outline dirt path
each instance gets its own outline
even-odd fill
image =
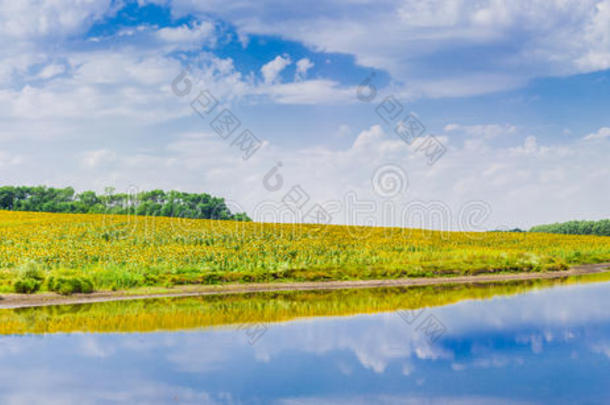
[[[143,289],[127,291],[114,291],[96,292],[89,294],[76,294],[69,296],[64,296],[53,293],[36,294],[32,295],[14,294],[7,294],[0,297],[0,309],[88,303],[153,298],[198,296],[220,294],[277,291],[323,290],[336,289],[365,288],[403,286],[416,286],[450,284],[461,284],[518,280],[551,279],[569,276],[598,273],[610,270],[610,263],[573,266],[570,270],[539,273],[523,273],[497,274],[473,276],[412,278],[385,280],[340,281],[306,282],[291,282],[236,284],[214,286],[203,285],[178,286],[171,288],[163,289],[157,288],[154,293]]]

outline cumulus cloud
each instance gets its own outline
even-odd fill
[[[278,55],[271,61],[262,66],[261,71],[265,83],[268,84],[275,82],[279,75],[287,66],[291,64],[291,59],[287,56]]]
[[[163,41],[171,44],[180,49],[200,48],[204,45],[214,45],[217,39],[215,29],[215,25],[209,21],[201,21],[190,24],[186,24],[176,27],[166,27],[159,29],[156,33],[157,37]]]
[[[61,73],[61,64],[56,63],[55,57],[65,46],[66,41],[84,33],[92,25],[115,13],[116,9],[111,0],[74,2],[66,0],[43,2],[32,0],[26,0],[17,2],[8,0],[0,0],[0,41],[3,45],[0,51],[0,89],[20,86],[23,79],[48,79],[53,76]],[[45,66],[39,73],[39,77],[32,77],[31,73],[41,66]]]
[[[340,199],[351,189],[374,199],[370,178],[379,166],[391,163],[403,166],[409,177],[409,187],[401,202],[419,199],[446,201],[457,212],[465,200],[487,200],[494,207],[489,229],[502,224],[526,227],[539,222],[607,215],[608,195],[599,191],[607,189],[607,154],[595,143],[610,137],[610,128],[602,127],[596,133],[580,135],[580,140],[555,144],[528,129],[507,123],[464,124],[457,120],[448,121],[437,135],[448,148],[447,154],[432,167],[415,144],[408,145],[386,128],[369,122],[351,122],[337,131],[345,118],[329,123],[327,137],[338,142],[332,147],[323,141],[298,148],[272,142],[246,163],[230,144],[210,133],[189,105],[203,87],[229,108],[242,99],[272,104],[343,106],[358,103],[355,88],[325,78],[307,78],[314,63],[306,57],[295,61],[295,82],[279,79],[293,62],[288,55],[278,55],[259,70],[264,80],[257,80],[259,72],[240,73],[231,57],[219,57],[207,49],[184,61],[170,51],[195,49],[190,45],[215,42],[217,26],[206,19],[166,29],[148,26],[131,28],[83,47],[59,47],[51,54],[44,52],[46,28],[15,30],[11,42],[0,28],[0,36],[9,45],[0,51],[0,136],[10,154],[0,156],[0,163],[12,179],[30,183],[72,184],[83,189],[137,184],[144,188],[179,188],[225,195],[244,205],[243,210],[252,210],[263,199],[281,200],[280,193],[270,194],[262,187],[261,180],[273,161],[283,160],[287,187],[299,183],[311,193],[312,201]],[[260,15],[254,9],[251,20],[244,20],[249,4],[236,3],[233,8],[218,8],[228,19],[235,21],[242,36],[264,32],[301,40],[316,50],[337,50],[355,55],[358,61],[397,72],[397,79],[413,73],[415,76],[437,50],[441,55],[461,40],[475,55],[484,50],[479,48],[506,43],[507,33],[523,34],[519,24],[559,38],[565,27],[558,28],[555,19],[563,18],[570,22],[577,36],[586,20],[586,31],[603,40],[606,28],[597,19],[607,11],[605,2],[584,12],[581,7],[568,1],[563,6],[534,4],[528,13],[517,4],[505,4],[505,12],[496,3],[459,7],[442,1],[407,3],[386,2],[391,13],[378,5],[366,12],[361,3],[353,4],[344,18],[337,18],[333,25],[315,14],[285,13],[281,21],[272,17],[278,11],[287,11],[283,2],[275,4],[273,15]],[[553,57],[548,64],[556,73],[573,71],[573,65],[564,61],[563,51],[579,56],[570,39],[545,48],[547,37],[531,37],[518,47],[499,47],[516,53],[496,55],[502,63],[494,62],[490,73],[474,73],[464,68],[459,75],[435,80],[435,77],[421,76],[405,93],[439,97],[478,94],[519,85],[533,74],[546,73],[534,65],[513,70],[515,60],[531,60],[522,56],[532,52],[534,62]],[[89,4],[77,13],[80,22],[53,20],[54,9],[46,5],[29,17],[49,21],[48,24],[65,24],[56,31],[73,36],[112,11]],[[172,82],[188,63],[194,86],[189,96],[179,97],[172,92]],[[343,16],[346,11],[342,3],[326,2],[320,6],[329,18]],[[77,157],[77,160],[63,159],[59,164],[51,161],[50,151]],[[48,151],[47,166],[53,168],[43,173],[36,166]],[[295,22],[306,18],[313,28],[301,31]],[[380,18],[376,31],[363,23],[371,18]],[[429,14],[438,7],[446,5],[437,21]],[[333,221],[344,224],[348,219],[338,213]],[[140,46],[139,34],[153,40]],[[355,39],[346,40],[340,29],[353,34]],[[414,35],[392,35],[401,28]],[[77,174],[83,166],[89,168],[86,176]],[[44,148],[27,142],[47,141]],[[510,70],[498,73],[493,70],[501,65]],[[177,17],[180,15],[178,2],[172,3]],[[543,9],[549,21],[539,21]],[[24,49],[12,43],[29,42]]]
[[[0,5],[0,36],[23,40],[49,36],[62,36],[80,32],[95,21],[115,11],[111,6],[112,0],[90,1],[80,1],[60,0],[49,2],[42,2],[35,0],[25,0],[21,1],[1,0]]]
[[[296,67],[295,78],[295,80],[304,80],[306,76],[308,71],[314,66],[313,62],[307,58],[303,58],[296,62],[297,69]]]
[[[236,25],[240,31],[249,34],[274,35],[303,43],[314,50],[354,55],[359,64],[387,70],[396,80],[403,81],[406,89],[430,97],[465,96],[500,91],[522,86],[533,77],[573,74],[610,68],[610,35],[608,22],[610,0],[571,0],[559,2],[521,0],[508,2],[489,0],[474,2],[455,0],[389,0],[378,2],[337,2],[317,1],[299,4],[265,0],[263,5],[240,1],[227,9],[219,0],[198,3],[176,0],[171,4],[177,16],[192,12],[203,14],[214,12]],[[446,69],[435,69],[440,56]]]
[[[77,188],[103,187],[111,184],[123,190],[134,184],[141,189],[156,188],[176,188],[192,191],[204,191],[227,197],[241,211],[247,211],[254,219],[263,220],[259,205],[267,201],[279,202],[292,186],[300,185],[310,197],[310,201],[333,206],[333,223],[420,226],[424,224],[405,221],[400,215],[402,209],[414,201],[441,201],[450,211],[449,224],[427,224],[433,227],[448,226],[452,229],[461,229],[460,212],[471,201],[484,201],[490,208],[489,216],[479,225],[481,230],[516,226],[527,228],[535,224],[579,218],[601,219],[609,202],[607,194],[596,191],[605,189],[610,172],[606,164],[607,153],[593,143],[586,142],[551,145],[544,143],[520,128],[509,130],[510,137],[502,142],[505,146],[492,145],[499,138],[488,138],[479,134],[454,136],[455,130],[436,135],[447,147],[447,153],[433,166],[429,166],[425,154],[418,149],[423,137],[409,145],[383,127],[375,125],[360,131],[347,147],[335,148],[319,145],[293,149],[270,141],[245,163],[239,150],[210,130],[171,137],[162,149],[133,151],[113,149],[92,152],[80,163],[87,164],[91,172],[79,174],[78,167],[71,167],[68,161],[62,171],[74,172],[70,179],[51,171],[45,174],[50,183],[62,185],[68,180]],[[399,165],[408,177],[408,187],[392,199],[397,212],[391,217],[383,209],[384,198],[377,195],[372,184],[373,175],[378,168],[390,164]],[[346,197],[351,192],[356,193],[358,200],[375,201],[375,211],[349,216]],[[281,190],[270,192],[263,185],[263,178],[278,161],[284,162],[279,173],[285,179]],[[36,178],[36,168],[25,165],[20,171]],[[266,134],[256,133],[262,140]],[[111,156],[116,155],[109,166]]]
[[[169,86],[173,78],[181,68],[179,63],[163,57],[134,55],[126,52],[105,52],[69,55],[69,63],[75,72],[68,77],[56,77],[60,70],[53,68],[43,72],[43,76],[55,79],[41,86],[28,84],[18,89],[0,89],[0,101],[5,107],[0,115],[7,119],[36,121],[42,119],[54,120],[59,125],[64,126],[68,124],[67,120],[89,120],[106,117],[136,117],[154,122],[186,113],[178,111],[180,106],[169,95]]]

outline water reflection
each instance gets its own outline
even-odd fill
[[[0,310],[0,334],[48,333],[67,332],[135,332],[191,329],[227,325],[241,325],[253,345],[266,332],[269,323],[286,321],[303,317],[349,315],[408,309],[421,311],[399,313],[405,322],[434,342],[446,329],[445,324],[432,314],[421,315],[427,308],[445,305],[471,299],[477,300],[523,293],[553,286],[606,281],[610,281],[610,272],[550,280],[538,280],[503,282],[482,284],[460,284],[435,286],[309,291],[292,291],[218,295],[181,298],[168,298],[107,302],[103,303]]]
[[[425,309],[446,325],[446,332],[435,342],[418,332],[395,312],[355,315],[347,317],[306,318],[272,325],[253,345],[244,330],[231,327],[172,332],[138,333],[85,333],[5,336],[0,338],[0,403],[68,402],[99,403],[122,401],[133,403],[350,403],[610,403],[609,371],[610,365],[610,283],[555,287],[509,296],[497,296],[484,300],[470,300]]]

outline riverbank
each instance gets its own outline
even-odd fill
[[[453,284],[465,284],[544,279],[552,279],[598,273],[610,271],[610,263],[575,265],[566,271],[518,273],[493,274],[470,276],[438,277],[420,277],[385,280],[331,281],[309,282],[286,282],[214,285],[192,285],[176,286],[169,288],[138,288],[121,291],[101,291],[88,294],[76,294],[65,296],[53,293],[42,293],[29,295],[19,294],[3,294],[0,299],[0,309],[35,307],[54,305],[66,305],[140,299],[172,297],[181,297],[262,292],[351,289],[362,288],[423,286]]]

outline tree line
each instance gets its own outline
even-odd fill
[[[588,221],[584,220],[580,221],[575,220],[566,222],[535,226],[530,229],[530,232],[543,232],[548,233],[571,234],[593,235],[604,236],[610,236],[610,218],[597,221]]]
[[[201,194],[172,191],[157,190],[129,193],[114,193],[114,188],[107,188],[105,194],[99,195],[92,191],[85,191],[77,194],[72,187],[60,188],[41,186],[2,186],[0,190],[0,209],[7,210],[64,213],[97,213],[142,215],[191,218],[248,221],[252,220],[244,213],[232,213],[227,206],[223,198],[214,197],[206,193]]]

